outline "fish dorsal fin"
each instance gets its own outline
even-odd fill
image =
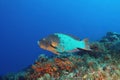
[[[80,38],[75,36],[71,34],[65,34],[71,37],[76,40],[79,40],[80,42]]]
[[[76,40],[80,41],[80,38],[75,36],[71,34],[68,34],[64,33],[66,34],[62,33],[54,33],[56,34],[60,34],[68,36]]]

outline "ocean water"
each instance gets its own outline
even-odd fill
[[[63,33],[71,34],[76,36],[80,38],[80,39],[89,38],[90,41],[99,40],[103,35],[104,37],[105,33],[109,31],[116,32],[120,33],[120,4],[119,6],[120,2],[119,0],[0,0],[0,75],[5,74],[11,72],[16,72],[30,65],[36,60],[39,55],[39,54],[44,53],[47,55],[53,55],[50,52],[40,49],[37,44],[37,41],[50,34],[58,32]]]

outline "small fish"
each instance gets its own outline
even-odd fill
[[[40,48],[50,51],[56,54],[62,53],[65,52],[74,52],[78,51],[82,49],[83,50],[91,51],[90,47],[88,43],[88,40],[87,39],[81,40],[83,41],[77,40],[79,39],[72,36],[65,34],[59,33],[55,33],[53,34],[52,34],[46,37],[47,38],[43,38],[43,39],[38,41],[38,44]]]

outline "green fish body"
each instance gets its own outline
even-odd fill
[[[87,50],[91,50],[89,46],[88,41],[85,39],[81,41],[69,35],[64,34],[60,33],[55,33],[51,35],[50,35],[47,37],[43,39],[38,42],[39,46],[44,49],[52,52],[56,54],[63,53],[64,52],[68,52],[77,51],[79,49]]]

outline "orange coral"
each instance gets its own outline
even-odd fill
[[[45,73],[49,74],[49,75],[54,77],[57,78],[60,76],[60,71],[63,70],[72,71],[73,67],[72,61],[71,63],[70,60],[66,58],[60,59],[62,58],[55,58],[54,61],[56,62],[53,63],[49,62],[45,63],[35,62],[34,66],[33,64],[32,66],[33,67],[31,67],[34,72],[32,73],[30,77],[32,78],[30,79],[35,79],[40,77],[43,76],[45,75],[43,74],[47,74]]]
[[[31,77],[31,79],[35,79],[44,75],[44,74],[48,73],[49,75],[51,75],[51,76],[55,76],[55,73],[57,72],[58,69],[57,69],[57,67],[54,66],[52,63],[45,63],[45,64],[41,64],[37,62],[34,65],[32,65],[32,67],[31,67],[34,70],[34,73],[33,74],[32,73],[30,77]],[[58,74],[58,73],[57,73]],[[57,76],[58,76],[58,75]]]
[[[64,58],[66,59],[63,59],[56,58],[54,59],[57,66],[62,70],[64,70],[71,71],[73,67],[73,65],[68,59]]]

